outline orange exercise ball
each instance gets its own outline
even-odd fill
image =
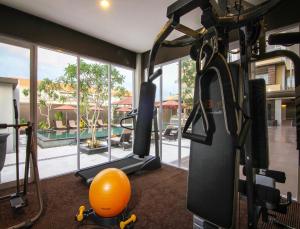
[[[114,168],[108,168],[98,173],[93,180],[90,187],[89,192],[89,201],[91,206],[96,213],[98,215],[102,217],[113,217],[118,215],[124,210],[128,203],[130,199],[131,193],[131,189],[130,182],[126,174],[122,170]]]

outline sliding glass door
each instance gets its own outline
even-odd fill
[[[111,143],[111,160],[122,158],[132,153],[132,149],[134,132],[131,130],[126,128],[133,128],[133,119],[124,120],[122,123],[125,128],[123,128],[120,124],[121,120],[125,118],[128,113],[131,112],[134,106],[133,105],[134,88],[133,71],[122,67],[112,66],[111,79]]]
[[[195,61],[188,57],[187,57],[181,60],[181,97],[182,101],[181,118],[181,124],[183,127],[185,123],[191,112],[193,107],[194,97],[195,78],[196,76],[196,66]],[[188,169],[189,164],[190,146],[191,141],[187,139],[182,138],[181,141],[181,165],[179,165],[183,168]]]
[[[68,173],[77,169],[77,158],[76,135],[77,105],[76,100],[77,94],[76,90],[77,86],[77,76],[76,72],[77,66],[76,57],[69,54],[40,47],[38,47],[37,84],[37,103],[38,109],[37,122],[38,126],[37,135],[37,142],[38,162],[40,170],[40,174],[41,178],[51,177],[57,175]]]
[[[173,164],[177,166],[178,164],[178,138],[179,124],[180,126],[178,112],[179,105],[178,100],[179,96],[178,83],[178,69],[179,67],[178,62],[175,62],[162,66],[163,75],[162,76],[162,103],[160,108],[162,109],[162,155],[162,161],[166,163]]]
[[[31,120],[30,112],[31,108],[30,98],[31,80],[31,55],[32,47],[23,45],[16,41],[11,40],[1,39],[0,46],[0,106],[1,108],[0,123],[13,124],[15,123],[15,113],[13,103],[13,99],[16,99],[19,112],[19,123],[26,123]],[[6,134],[8,135],[7,140],[7,147],[6,152],[0,152],[2,154],[6,154],[6,157],[0,157],[4,162],[4,167],[0,173],[0,184],[13,182],[16,178],[16,155],[15,134],[15,130],[11,127],[6,129],[0,129],[1,138]],[[19,134],[19,146],[20,168],[19,168],[21,180],[24,176],[24,168],[26,141],[25,129],[21,128]],[[0,164],[3,163],[1,160]]]
[[[109,75],[108,73],[109,65],[93,60],[85,58],[80,58],[80,73],[79,77],[80,81],[79,91],[80,97],[79,106],[80,120],[79,129],[80,137],[79,147],[80,157],[80,168],[84,168],[106,162],[109,160],[108,135],[109,131],[108,130],[109,90]]]

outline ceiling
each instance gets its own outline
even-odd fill
[[[167,20],[166,15],[166,8],[176,0],[108,0],[112,3],[110,7],[107,11],[100,9],[98,0],[0,0],[0,3],[51,21],[89,35],[106,41],[124,48],[140,53],[151,49],[154,40],[160,29]],[[194,29],[197,29],[201,27],[200,19],[201,11],[199,8],[181,18],[181,23]],[[170,40],[183,35],[177,32],[171,35]]]

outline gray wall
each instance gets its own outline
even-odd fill
[[[116,64],[132,68],[135,68],[136,60],[136,53],[109,43],[57,24],[40,18],[14,9],[0,4],[0,34],[23,40],[41,45],[47,46],[93,58],[96,58]]]

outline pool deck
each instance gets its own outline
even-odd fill
[[[297,192],[298,170],[298,153],[296,149],[296,129],[293,127],[269,127],[270,168],[272,169],[281,170],[286,172],[287,178],[286,184],[278,185],[279,189],[284,193],[290,190],[295,198]],[[38,155],[40,176],[42,179],[68,173],[72,173],[77,170],[77,145],[69,145],[65,146],[50,148],[43,148],[38,147]],[[163,141],[162,159],[163,163],[172,164],[170,165],[179,166],[178,157],[178,141],[167,141]],[[80,153],[80,167],[83,168],[105,162],[109,161],[109,155],[107,151],[100,154],[90,154]],[[15,153],[8,153],[6,159],[5,166],[1,173],[1,183],[12,181],[15,179],[15,168],[14,164],[15,160]],[[181,168],[188,169],[189,157],[189,140],[182,139],[181,156]],[[112,160],[124,157],[132,152],[131,149],[125,150],[113,147],[111,152]],[[20,139],[20,158],[21,162],[24,162],[25,143],[25,138],[24,137]],[[154,145],[152,143],[150,152],[154,155]],[[21,177],[23,174],[24,164],[21,164]]]

